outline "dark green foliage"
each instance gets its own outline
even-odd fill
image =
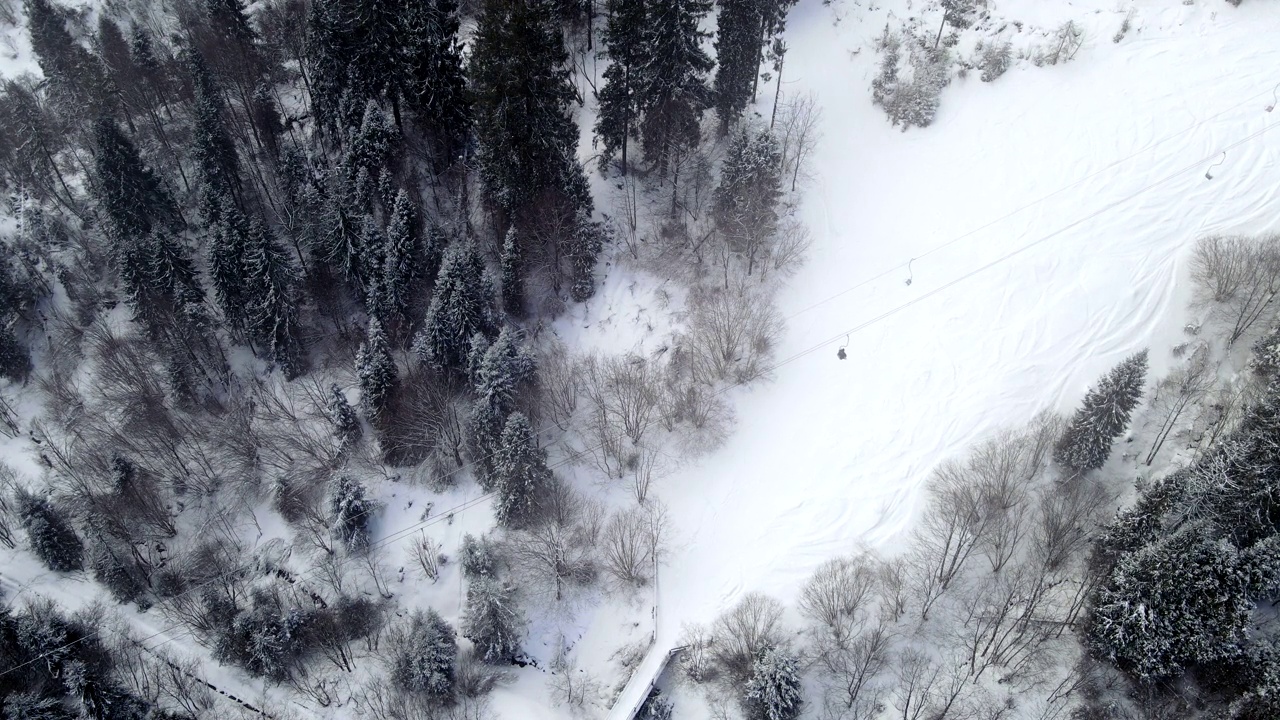
[[[234,663],[253,675],[279,682],[288,678],[296,661],[304,649],[303,640],[307,637],[311,618],[298,610],[281,608],[275,600],[264,593],[256,593],[248,610],[237,608],[225,599],[206,598],[207,612],[221,621],[215,628],[212,646],[213,656],[220,661]]]
[[[15,382],[20,382],[25,380],[31,371],[32,367],[29,353],[17,338],[12,328],[7,325],[0,325],[0,376]]]
[[[204,197],[204,213],[207,225],[207,260],[208,276],[213,289],[213,295],[227,325],[241,332],[247,329],[249,314],[248,304],[253,288],[247,286],[245,275],[245,262],[249,244],[248,222],[229,194],[216,195],[212,188],[207,188]]]
[[[301,372],[301,350],[299,337],[298,304],[296,289],[299,283],[299,273],[290,256],[260,222],[255,219],[250,221],[243,261],[243,282],[250,295],[246,308],[246,326],[255,343],[290,379]]]
[[[470,128],[471,111],[462,59],[462,46],[458,37],[459,23],[457,0],[430,0],[426,2],[409,3],[402,16],[399,39],[403,46],[401,68],[396,77],[399,91],[422,131],[431,139],[438,172],[460,160]]]
[[[94,720],[147,720],[150,710],[148,703],[130,694],[119,687],[104,673],[91,668],[79,661],[71,661],[64,669],[64,679],[69,693],[78,700],[85,715]]]
[[[146,581],[127,554],[128,550],[116,549],[105,541],[97,544],[91,551],[91,567],[95,579],[105,587],[119,603],[128,603],[142,600],[141,604],[145,604],[144,596],[147,591]]]
[[[97,151],[94,156],[98,195],[115,235],[118,239],[134,238],[148,235],[155,229],[177,230],[181,224],[177,209],[158,176],[142,162],[137,150],[111,119],[100,119],[93,125]]]
[[[570,297],[577,302],[584,302],[594,295],[596,289],[595,278],[595,270],[599,255],[603,248],[606,236],[606,227],[603,223],[592,221],[584,216],[579,216],[574,226],[569,248],[569,257],[571,265],[570,284]]]
[[[764,32],[764,20],[760,0],[719,0],[720,11],[718,18],[715,46],[717,54],[718,70],[715,79],[715,106],[721,122],[721,131],[726,132],[752,99]]]
[[[362,434],[362,429],[357,416],[342,390],[335,384],[330,387],[330,400],[327,410],[327,415],[334,427],[335,433],[344,447],[348,447],[358,442]]]
[[[519,652],[525,621],[516,602],[514,588],[492,579],[480,578],[472,580],[468,588],[466,605],[462,625],[462,634],[474,644],[476,652],[483,661],[496,664],[506,664]]]
[[[1129,422],[1130,416],[1141,397],[1147,369],[1147,351],[1143,350],[1126,359],[1114,368],[1091,389],[1054,450],[1054,459],[1065,468],[1079,472],[1101,468],[1110,454],[1112,443],[1123,433]]]
[[[52,570],[60,572],[71,572],[83,568],[83,545],[68,517],[46,499],[38,497],[19,489],[15,497],[17,513],[21,524],[27,534],[32,551]]]
[[[406,192],[402,190],[397,193],[387,227],[380,288],[385,322],[401,328],[414,320],[414,309],[424,285],[425,266],[416,208]]]
[[[75,41],[66,28],[64,10],[46,0],[24,0],[23,5],[32,46],[44,76],[48,79],[60,102],[67,112],[88,119],[112,115],[118,110],[113,90],[104,67],[99,59]]]
[[[367,498],[364,484],[345,475],[339,475],[333,480],[330,491],[330,507],[333,518],[333,532],[349,549],[358,551],[367,548],[369,544],[369,533],[368,526],[375,504]]]
[[[518,240],[516,228],[512,227],[507,232],[502,248],[500,274],[500,288],[504,307],[507,312],[516,317],[523,315],[525,302],[524,293],[524,269],[521,255],[522,251]]]
[[[241,187],[239,172],[239,162],[234,143],[226,127],[227,113],[221,92],[199,52],[193,48],[188,51],[187,62],[194,82],[195,98],[194,157],[201,174],[206,193],[216,198],[228,196],[238,198]]]
[[[430,304],[421,330],[415,338],[413,348],[422,360],[440,369],[460,372],[465,369],[471,338],[477,333],[490,338],[497,332],[497,320],[493,305],[493,289],[485,270],[483,261],[473,244],[466,242],[456,242],[446,250]]]
[[[449,697],[453,691],[457,645],[454,630],[432,609],[415,612],[403,637],[398,639],[392,662],[391,679],[400,689],[443,700]]]
[[[5,696],[0,703],[0,712],[6,720],[75,720],[75,715],[66,708],[63,700],[57,697],[43,696],[33,692],[18,692]]]
[[[495,490],[494,464],[503,431],[515,406],[515,400],[521,385],[534,377],[536,362],[532,355],[522,346],[517,332],[504,328],[492,345],[485,342],[483,335],[477,334],[473,339],[469,365],[475,397],[466,422],[466,433],[471,454],[481,470],[477,475],[479,482],[488,490]]]
[[[493,461],[492,485],[497,495],[495,503],[495,517],[500,524],[508,526],[519,526],[531,520],[535,512],[537,501],[552,476],[546,464],[546,454],[538,445],[528,420],[521,412],[513,412],[508,417],[498,443]]]
[[[361,402],[370,418],[380,418],[386,407],[390,397],[398,382],[397,370],[386,335],[381,323],[376,317],[370,319],[367,335],[357,354],[357,365],[356,369],[362,392]]]
[[[313,108],[322,126],[328,129],[341,129],[357,119],[343,114],[343,104],[363,111],[367,102],[379,100],[385,96],[399,77],[398,56],[400,52],[399,29],[400,6],[391,0],[318,0],[312,3],[308,23],[308,39]]]

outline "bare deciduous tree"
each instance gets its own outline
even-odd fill
[[[731,677],[743,681],[750,676],[752,665],[757,655],[763,648],[781,644],[783,631],[781,624],[783,608],[775,599],[755,592],[744,595],[734,607],[720,615],[712,625],[710,654],[718,667]]]
[[[794,193],[800,180],[807,179],[807,163],[820,138],[819,126],[821,121],[822,110],[814,93],[809,92],[787,100],[781,106],[781,112],[778,119],[778,133],[781,147],[783,176],[790,179],[790,191]]]
[[[441,553],[441,546],[424,532],[415,539],[411,545],[410,554],[413,560],[422,571],[424,576],[434,583],[439,579],[439,569]]]
[[[582,378],[576,363],[569,355],[563,343],[554,339],[544,344],[539,351],[538,373],[540,409],[542,415],[554,423],[562,430],[567,430],[572,426],[582,385]]]
[[[587,585],[595,579],[597,572],[594,551],[598,536],[598,513],[589,511],[586,501],[570,486],[562,480],[554,479],[540,500],[540,519],[530,527],[513,534],[507,544],[507,552],[517,572],[524,575],[527,587],[534,593],[552,597],[558,602],[564,600],[567,587]]]
[[[720,382],[744,383],[765,377],[771,369],[769,364],[776,341],[782,330],[781,319],[771,301],[763,292],[740,282],[724,290],[703,290],[690,294],[689,327],[684,343],[689,353],[695,378],[711,386]]]
[[[1209,360],[1209,347],[1205,344],[1200,344],[1182,365],[1174,370],[1157,384],[1150,403],[1153,413],[1159,422],[1153,444],[1144,461],[1149,467],[1172,432],[1176,429],[1180,418],[1189,406],[1200,401],[1210,389],[1215,378]]]
[[[1196,300],[1199,305],[1209,307],[1214,318],[1221,322],[1229,345],[1234,344],[1266,313],[1280,288],[1280,237],[1272,236],[1254,239],[1237,236],[1211,236],[1198,241],[1191,261],[1192,277],[1197,286]]]
[[[893,704],[901,714],[902,720],[920,720],[935,709],[935,686],[938,682],[941,670],[934,659],[914,648],[909,648],[901,653],[896,663],[896,673],[897,685],[893,693],[894,697]]]
[[[876,594],[877,579],[874,565],[864,556],[834,558],[822,564],[802,589],[799,604],[801,612],[818,626],[820,636],[826,636],[834,645],[842,646],[859,634],[870,616],[870,605]]]

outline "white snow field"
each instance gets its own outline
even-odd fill
[[[611,714],[627,718],[659,658],[676,643],[683,623],[707,622],[747,591],[762,591],[791,604],[815,565],[864,544],[892,552],[903,544],[930,469],[995,429],[1024,422],[1046,406],[1069,412],[1096,377],[1133,350],[1152,347],[1152,378],[1164,374],[1187,317],[1186,261],[1193,240],[1210,233],[1254,233],[1280,228],[1280,109],[1268,113],[1280,75],[1280,7],[1266,2],[1139,2],[1126,39],[1111,42],[1128,8],[1111,0],[995,2],[994,15],[1049,30],[1070,19],[1085,27],[1085,44],[1071,63],[1039,68],[1023,60],[993,83],[981,83],[974,72],[946,88],[933,126],[901,132],[872,104],[869,85],[879,66],[873,44],[890,14],[909,15],[905,2],[870,12],[847,0],[832,7],[803,0],[788,20],[784,93],[814,91],[824,111],[822,134],[801,211],[815,237],[808,261],[778,299],[787,324],[775,380],[732,395],[739,423],[723,448],[664,481],[659,491],[672,512],[674,550],[661,572],[656,646]],[[835,357],[848,332],[847,361]],[[774,88],[762,88],[765,117]],[[1020,46],[1013,26],[1004,35]]]

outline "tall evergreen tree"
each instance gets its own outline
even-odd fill
[[[474,107],[481,173],[488,195],[513,220],[527,212],[574,214],[579,207],[590,207],[589,187],[576,156],[578,130],[568,110],[578,97],[571,81],[561,31],[556,22],[554,5],[548,0],[486,0],[478,21],[478,28],[469,68],[474,95]]]
[[[475,578],[469,584],[462,625],[462,634],[474,644],[477,652],[484,661],[493,664],[506,664],[520,651],[520,640],[524,630],[524,619],[519,609],[513,587],[488,578]]]
[[[248,246],[248,222],[228,194],[216,199],[212,191],[205,193],[204,203],[206,216],[212,221],[206,228],[207,266],[209,279],[213,289],[214,298],[227,326],[237,331],[246,331],[249,312],[247,306],[250,288],[246,287],[245,268],[245,258]]]
[[[424,284],[424,261],[422,243],[418,225],[417,211],[407,192],[400,190],[396,197],[386,231],[386,246],[383,254],[382,287],[388,314],[398,325],[406,327],[413,320],[414,306]]]
[[[518,526],[531,520],[536,508],[536,501],[550,481],[551,473],[546,464],[546,453],[538,446],[529,420],[523,413],[513,412],[508,417],[498,443],[493,463],[493,484],[497,497],[495,504],[495,517],[500,524],[507,526]]]
[[[1054,450],[1054,458],[1063,467],[1079,472],[1101,468],[1109,457],[1113,443],[1124,431],[1142,395],[1148,363],[1148,353],[1145,349],[1127,358],[1114,368],[1090,390]]]
[[[344,447],[352,445],[362,436],[362,430],[357,416],[345,394],[336,384],[332,384],[330,390],[330,398],[326,411],[327,416],[334,427],[335,432]]]
[[[457,646],[454,629],[432,608],[425,612],[417,611],[411,616],[408,628],[402,640],[402,646],[396,649],[391,668],[391,680],[403,690],[419,693],[432,698],[449,698],[453,692]]]
[[[158,176],[143,163],[137,149],[112,120],[104,118],[95,123],[94,130],[97,152],[94,157],[98,193],[114,234],[119,238],[145,236],[155,227],[176,230],[181,224],[178,210]]]
[[[362,391],[362,402],[370,418],[376,419],[381,416],[398,381],[397,371],[387,338],[381,322],[375,317],[370,320],[365,342],[361,345],[357,354],[357,373]]]
[[[481,485],[490,490],[495,489],[494,463],[508,417],[514,409],[516,396],[520,385],[532,378],[536,368],[536,362],[532,354],[521,345],[518,333],[505,327],[493,343],[489,344],[485,336],[479,333],[472,337],[469,364],[475,398],[466,421],[466,434],[471,454],[480,469],[476,476]]]
[[[753,663],[751,676],[745,688],[746,704],[750,720],[793,720],[799,716],[802,704],[802,686],[796,657],[779,648],[768,648],[761,651]]]
[[[425,361],[439,368],[461,372],[465,370],[472,336],[477,333],[491,338],[497,330],[497,320],[493,305],[493,289],[485,270],[483,261],[473,244],[468,242],[456,242],[446,250],[434,291],[423,325],[414,342],[414,351]]]
[[[765,25],[762,0],[717,0],[720,7],[715,45],[719,68],[715,78],[715,105],[721,124],[721,134],[725,133],[751,101],[759,63]]]
[[[118,108],[115,92],[104,67],[99,59],[75,41],[66,28],[64,11],[47,0],[24,0],[24,9],[32,46],[43,74],[69,113],[89,119],[105,116],[114,116]]]
[[[68,572],[79,570],[83,567],[83,544],[67,516],[45,499],[30,494],[23,490],[18,490],[15,498],[18,519],[26,532],[33,552],[53,571]]]
[[[646,0],[618,0],[614,6],[603,35],[603,40],[610,63],[604,74],[604,84],[599,94],[599,107],[595,131],[603,144],[600,160],[602,170],[621,150],[621,169],[624,176],[628,171],[628,142],[637,135],[637,121],[641,99],[640,84],[644,65],[653,59],[646,42]]]
[[[525,301],[524,292],[524,266],[521,255],[522,251],[518,240],[516,227],[512,226],[508,231],[502,245],[500,275],[500,288],[504,308],[512,315],[518,317],[523,314]]]
[[[399,37],[403,48],[397,88],[421,129],[431,139],[438,172],[458,161],[469,131],[471,112],[462,57],[462,47],[459,37],[459,13],[457,0],[428,0],[424,2],[408,3],[401,17],[401,30]]]
[[[707,84],[707,75],[716,64],[701,46],[708,34],[699,29],[711,6],[710,0],[648,0],[645,40],[647,62],[643,68],[640,105],[643,119],[640,127],[645,155],[664,175],[671,162],[699,142],[702,113],[711,105],[711,91]]]
[[[330,508],[332,515],[332,527],[334,535],[339,539],[351,550],[362,550],[368,547],[369,541],[368,527],[375,505],[367,496],[366,488],[362,483],[345,475],[337,475],[330,486]]]
[[[713,214],[718,229],[733,250],[746,258],[748,275],[753,273],[756,261],[777,232],[778,220],[777,206],[781,195],[781,161],[776,139],[766,130],[753,135],[744,129],[731,143],[721,176],[721,181],[715,192]]]
[[[244,284],[253,296],[247,308],[248,328],[257,344],[264,349],[271,360],[280,366],[287,377],[294,377],[301,371],[296,290],[299,280],[299,274],[291,259],[267,228],[256,218],[250,221],[244,255]]]
[[[199,51],[192,47],[188,52],[187,63],[191,71],[195,93],[194,157],[200,170],[205,193],[214,200],[206,200],[206,222],[215,221],[220,199],[229,195],[239,201],[241,186],[238,158],[234,143],[226,127],[226,109],[222,94]]]

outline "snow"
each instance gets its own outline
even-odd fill
[[[740,422],[723,448],[665,480],[658,491],[671,510],[677,551],[663,569],[656,657],[676,644],[682,624],[708,621],[748,590],[763,591],[789,603],[818,563],[866,544],[891,552],[903,545],[929,470],[996,429],[1024,422],[1045,406],[1069,412],[1098,375],[1143,346],[1152,346],[1152,378],[1165,374],[1186,320],[1188,250],[1195,239],[1209,233],[1256,233],[1280,227],[1274,208],[1280,177],[1280,116],[1265,112],[1276,83],[1280,49],[1261,40],[1280,31],[1280,11],[1264,3],[1179,5],[1138,2],[1133,28],[1121,43],[1110,42],[1124,15],[1104,0],[1049,4],[1026,1],[999,3],[996,13],[1051,28],[1070,17],[1085,27],[1086,43],[1071,63],[1039,68],[1022,61],[994,83],[980,83],[974,73],[946,88],[934,126],[901,133],[871,104],[869,86],[878,64],[871,40],[884,28],[885,16],[845,4],[835,7],[845,20],[833,26],[831,10],[803,1],[789,16],[785,92],[814,91],[824,111],[823,133],[801,211],[815,238],[807,263],[778,298],[787,326],[774,382],[731,394]],[[834,357],[849,332],[848,361]],[[1226,161],[1204,175],[1226,150]]]

